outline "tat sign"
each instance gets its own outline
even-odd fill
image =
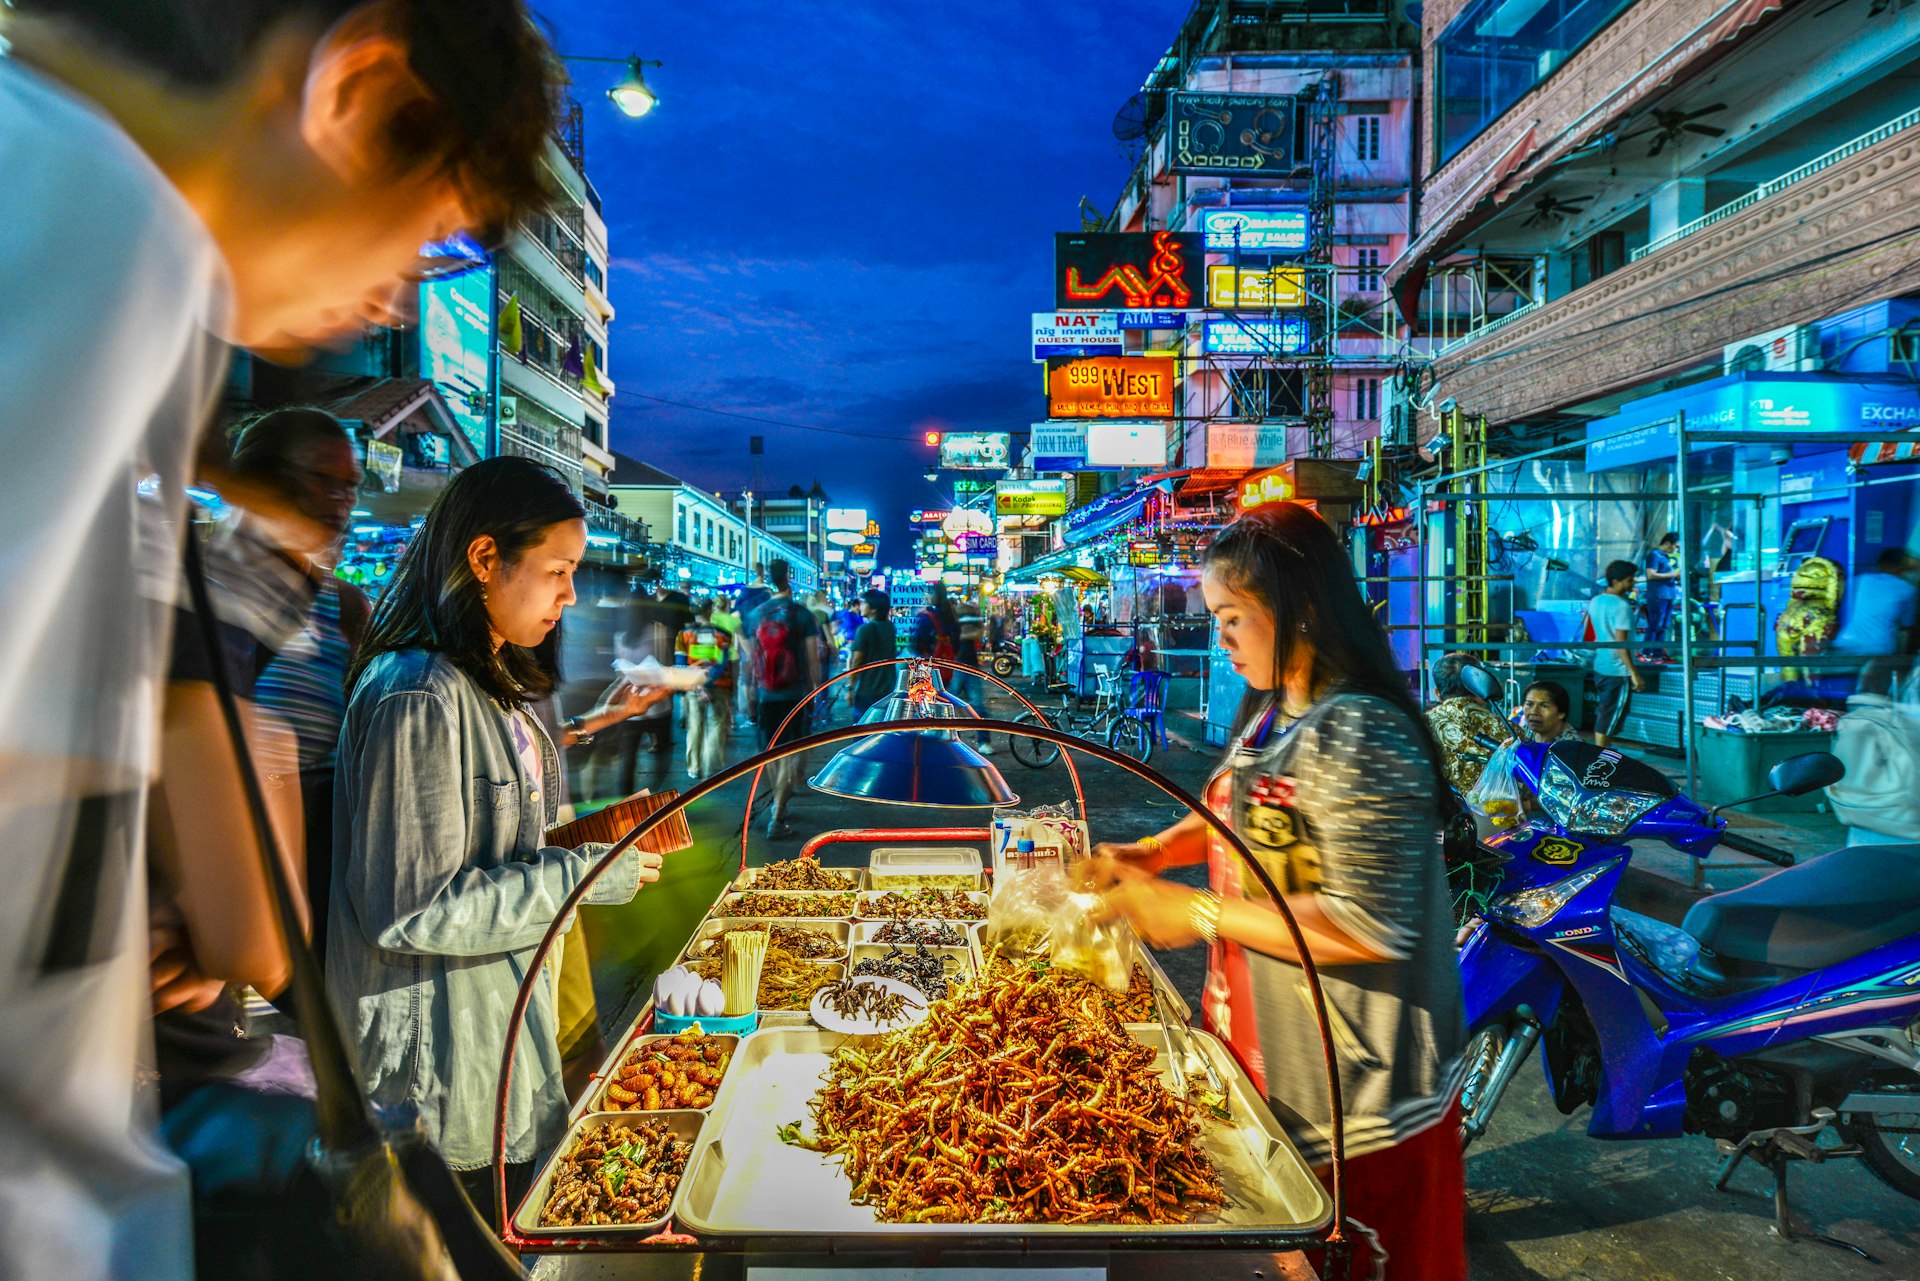
[[[1209,267],[1207,274],[1208,307],[1224,309],[1252,308],[1259,309],[1301,308],[1307,305],[1308,299],[1305,270],[1300,268],[1282,267],[1259,269],[1222,264]]]
[[[1183,309],[1195,306],[1203,283],[1204,250],[1199,233],[1154,232],[1150,233],[1056,233],[1056,309]]]
[[[1057,359],[1048,361],[1049,415],[1054,418],[1161,418],[1174,416],[1175,359],[1166,357],[1097,357],[1080,359]],[[1035,455],[1041,454],[1036,440]]]
[[[1032,314],[1033,359],[1038,363],[1052,357],[1118,355],[1123,351],[1121,330],[1114,312],[1099,311],[1057,312]]]
[[[1288,175],[1293,168],[1299,115],[1294,97],[1286,96],[1177,92],[1171,95],[1173,150],[1170,167],[1175,173]]]

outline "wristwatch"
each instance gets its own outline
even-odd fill
[[[595,735],[586,728],[586,722],[584,717],[576,716],[567,719],[564,723],[564,728],[573,734],[575,747],[591,744]]]

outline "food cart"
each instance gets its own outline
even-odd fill
[[[880,849],[861,866],[820,870],[813,890],[757,889],[765,868],[746,868],[722,890],[681,948],[684,959],[701,957],[730,926],[807,932],[806,956],[826,988],[885,946],[875,939],[889,920],[923,921],[952,931],[942,951],[956,987],[912,1024],[865,1037],[826,1030],[792,1000],[757,1012],[749,1032],[696,1039],[642,998],[523,1200],[505,1206],[505,1105],[527,1005],[561,924],[543,940],[522,990],[503,1055],[496,1127],[497,1218],[508,1246],[539,1259],[535,1275],[573,1278],[648,1274],[667,1255],[697,1253],[836,1268],[994,1259],[1023,1272],[1146,1251],[1343,1251],[1338,1122],[1331,1196],[1305,1164],[1263,1098],[1221,1042],[1186,1025],[1188,1011],[1151,956],[1104,1016],[1063,969],[995,962],[982,939],[992,872],[975,851],[931,879],[924,849],[903,868]],[[953,720],[930,716],[814,733],[725,770],[644,817],[607,854],[562,908],[562,922],[617,855],[700,798],[787,755],[891,735],[949,736]],[[584,1201],[605,1205],[626,1185],[587,1186],[606,1177],[606,1151],[630,1155],[656,1143],[672,1178],[650,1166],[633,1222],[566,1223]],[[1043,726],[987,720],[977,728],[1042,738],[1124,769],[1189,805],[1263,877],[1230,829],[1185,792],[1133,760]],[[1107,1147],[1141,1139],[1137,1127],[1155,1127],[1139,1183],[1075,1181],[1067,1173],[1114,1159]],[[1014,1088],[1045,1089],[1052,1124],[1005,1125]],[[968,1186],[902,1188],[903,1172],[922,1169],[921,1152],[950,1173],[970,1159]],[[932,836],[934,849],[985,840],[988,831],[942,825],[888,830],[882,840]],[[918,1119],[872,1140],[844,1119],[884,1105]],[[1027,1040],[1049,1032],[1046,1086],[991,1074],[1040,1066]],[[871,831],[817,833],[794,864],[833,844],[870,844]],[[1320,1016],[1335,1118],[1341,1113],[1317,975],[1305,968]],[[635,1103],[635,1086],[658,1075],[685,1094]],[[1097,1075],[1130,1072],[1104,1105]],[[936,1076],[928,1069],[956,1053],[965,1073]],[[1041,1160],[1024,1142],[1070,1136]]]

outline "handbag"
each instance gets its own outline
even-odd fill
[[[526,1276],[518,1260],[484,1222],[410,1109],[374,1108],[360,1091],[343,1035],[328,999],[319,963],[304,937],[212,620],[214,613],[197,537],[189,530],[184,541],[186,578],[193,608],[209,625],[200,628],[213,684],[237,765],[279,924],[290,951],[292,996],[316,1085],[310,1111],[303,1101],[229,1085],[202,1087],[181,1106],[191,1130],[186,1156],[195,1168],[195,1225],[201,1277],[349,1276],[374,1281],[505,1281]]]

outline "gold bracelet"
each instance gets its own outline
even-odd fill
[[[1165,852],[1165,844],[1155,836],[1149,836],[1139,840],[1135,843],[1151,854],[1161,854]]]
[[[1189,902],[1188,917],[1190,926],[1198,937],[1209,944],[1216,943],[1223,902],[1219,896],[1207,891],[1195,891]]]

